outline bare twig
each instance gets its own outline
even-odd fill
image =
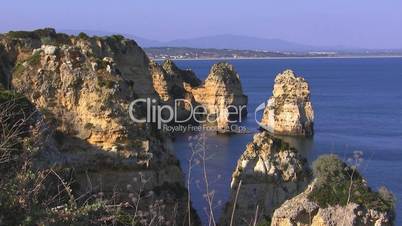
[[[259,205],[257,205],[255,215],[254,217],[254,221],[253,226],[256,226],[257,225],[258,213],[259,209]]]
[[[234,216],[235,211],[237,203],[239,192],[242,184],[242,180],[241,179],[238,185],[235,197],[234,203],[232,209],[231,217],[230,222],[230,226],[233,226]]]

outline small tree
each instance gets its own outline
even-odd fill
[[[331,154],[329,155],[323,155],[313,162],[313,173],[315,178],[316,178],[318,185],[321,185],[330,182],[336,182],[343,181],[347,179],[347,175],[345,173],[345,168],[348,166],[335,155]]]
[[[381,186],[378,191],[379,195],[384,201],[388,202],[391,206],[395,206],[396,200],[395,196],[394,195],[387,187],[383,186]]]

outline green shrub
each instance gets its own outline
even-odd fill
[[[26,31],[11,31],[7,33],[7,36],[11,38],[21,38],[25,39],[27,38],[31,38],[33,39],[38,37],[32,32]]]
[[[391,206],[395,206],[396,202],[396,200],[395,196],[387,187],[383,186],[381,186],[378,191],[380,197],[385,201],[391,204],[393,205]]]
[[[115,41],[120,42],[123,40],[124,40],[124,36],[120,35],[114,35],[110,36],[110,40],[111,39]]]
[[[118,43],[122,42],[123,39],[124,41],[124,37],[121,35],[111,35],[113,36],[109,36],[105,38],[106,43],[108,44],[112,51],[117,53],[120,50],[119,45]]]
[[[98,67],[98,69],[106,69],[107,65],[107,63],[101,59],[100,58],[96,58],[95,61],[97,63]]]
[[[35,52],[31,57],[27,59],[27,63],[33,66],[38,65],[40,62],[40,52]]]
[[[55,39],[52,38],[48,36],[44,37],[41,37],[40,39],[42,44],[47,45],[58,45]]]
[[[82,32],[81,31],[78,35],[78,37],[85,40],[89,39],[89,37],[86,33]]]
[[[22,75],[26,68],[25,67],[23,64],[24,62],[17,62],[14,67],[12,71],[12,73],[13,77],[18,78]],[[32,66],[35,66],[40,64],[40,61],[41,57],[39,52],[35,52],[33,55],[28,58],[25,62],[27,63]]]
[[[13,69],[12,73],[14,77],[18,78],[24,72],[25,68],[21,62],[17,62]]]
[[[272,219],[269,217],[263,217],[263,219],[256,225],[259,226],[270,226],[271,224]]]
[[[61,33],[56,33],[55,29],[49,28],[45,28],[43,29],[39,29],[32,31],[11,31],[6,34],[6,37],[13,39],[33,39],[40,40],[42,44],[50,44],[54,45],[67,44],[71,44],[70,40],[68,35]]]
[[[313,162],[313,174],[319,184],[324,184],[329,182],[334,183],[341,182],[347,180],[348,180],[349,176],[347,170],[347,165],[343,162],[335,155],[321,155],[317,160]]]
[[[348,204],[348,199],[350,195],[349,202],[361,205],[369,209],[373,209],[381,211],[393,211],[393,203],[382,198],[380,194],[371,190],[357,170],[352,167],[350,167],[343,162],[335,155],[321,155],[313,164],[313,173],[316,179],[316,185],[313,190],[309,195],[309,199],[318,203],[320,207],[324,208],[337,205],[344,206]],[[351,192],[349,194],[349,188],[351,188]]]
[[[17,93],[13,91],[7,90],[0,90],[0,104],[11,103],[15,104],[16,105],[15,107],[24,111],[24,112],[28,111],[32,111],[33,106],[32,105],[27,98],[22,95]]]
[[[44,29],[39,29],[32,31],[11,31],[7,33],[7,36],[11,38],[20,38],[24,39],[28,38],[35,39],[40,39],[41,37],[45,37],[49,36],[52,37],[56,35],[55,30],[51,28],[46,28]]]

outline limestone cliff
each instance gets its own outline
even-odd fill
[[[239,159],[232,178],[230,202],[226,205],[225,212],[222,218],[223,225],[227,225],[230,220],[236,196],[237,190],[239,188],[238,198],[234,216],[234,225],[249,225],[255,215],[256,210],[258,207],[258,222],[262,222],[266,219],[270,219],[275,209],[288,199],[298,194],[303,191],[309,182],[310,174],[306,161],[297,151],[281,140],[271,137],[268,132],[264,131],[255,135],[252,142],[248,144],[246,150]]]
[[[21,39],[7,38],[3,39],[6,48],[12,48],[13,42],[18,41],[23,47],[14,51],[16,55],[16,60],[10,84],[19,92],[28,97],[39,109],[43,109],[56,119],[59,131],[73,136],[106,150],[119,150],[128,154],[133,150],[139,150],[147,145],[147,131],[144,136],[139,131],[144,129],[139,125],[133,126],[127,114],[129,102],[141,96],[156,96],[152,84],[150,74],[147,70],[148,61],[146,55],[135,42],[121,37],[107,38],[82,39],[75,37],[64,37],[63,44],[55,40],[53,44],[41,44],[41,39]],[[56,34],[49,31],[49,36]],[[138,141],[135,145],[134,140]]]
[[[312,104],[310,98],[310,92],[308,83],[304,78],[296,76],[292,70],[286,70],[276,76],[273,91],[273,96],[269,98],[267,105],[265,109],[261,123],[261,127],[275,134],[285,135],[308,136],[312,136],[314,132],[313,128],[314,122],[314,114]]]
[[[280,208],[276,209],[273,215],[271,226],[291,226],[295,225],[306,226],[334,226],[349,225],[370,226],[368,225],[382,226],[393,225],[390,214],[386,212],[373,209],[368,209],[362,206],[352,202],[345,206],[335,205],[337,206],[329,206],[325,208],[321,208],[318,204],[310,199],[309,196],[315,188],[316,183],[312,182],[304,192],[285,202]]]
[[[192,70],[188,69],[183,70],[177,67],[172,60],[165,60],[162,66],[165,71],[169,74],[176,80],[180,81],[182,83],[186,83],[190,85],[192,87],[196,87],[200,85],[201,85],[201,80],[196,76]]]
[[[27,97],[42,113],[47,120],[55,129],[54,136],[61,154],[53,159],[47,159],[52,165],[75,168],[80,189],[83,194],[101,191],[109,195],[119,192],[124,200],[129,194],[142,188],[142,193],[158,190],[157,196],[165,200],[170,209],[179,208],[176,217],[181,220],[186,212],[185,192],[177,193],[176,189],[183,189],[183,177],[177,160],[171,151],[166,138],[156,130],[155,125],[151,123],[133,123],[129,117],[128,111],[130,102],[140,97],[158,98],[149,69],[149,61],[143,50],[133,41],[120,36],[103,37],[73,36],[56,33],[52,28],[30,32],[10,32],[0,37],[1,77],[4,83]],[[143,115],[145,110],[138,106],[133,114]],[[146,185],[140,184],[135,178],[146,180]],[[144,206],[148,205],[145,197]],[[172,212],[166,215],[171,218]]]
[[[209,114],[215,117],[217,126],[221,131],[225,131],[230,124],[230,120],[239,119],[247,113],[247,109],[246,109],[248,100],[246,95],[244,95],[239,75],[238,75],[233,66],[227,63],[222,62],[213,65],[208,76],[201,86],[194,88],[192,92],[196,101],[204,106]]]
[[[162,66],[154,62],[150,62],[150,70],[152,75],[153,81],[153,85],[156,91],[164,104],[167,104],[173,107],[176,107],[178,119],[183,120],[189,118],[191,112],[191,108],[197,106],[197,105],[192,94],[192,88],[197,86],[201,83],[200,81],[191,70],[182,70],[177,67],[171,60],[165,60]]]
[[[151,72],[153,76],[153,85],[160,97],[164,102],[173,106],[175,100],[184,99],[185,101],[179,102],[178,106],[179,114],[184,118],[188,117],[187,111],[191,111],[191,105],[194,109],[198,104],[204,106],[208,119],[218,126],[218,131],[223,132],[227,132],[230,124],[230,120],[235,120],[240,118],[247,113],[247,96],[244,96],[239,76],[235,71],[232,65],[225,63],[220,63],[213,65],[207,78],[204,82],[201,82],[191,70],[184,70],[180,69],[170,60],[166,60],[161,66],[153,62],[151,64]]]

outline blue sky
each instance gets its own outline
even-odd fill
[[[250,1],[240,0],[202,0],[197,1],[185,0],[117,0],[113,1],[97,0],[71,0],[67,1],[45,0],[6,0],[1,2],[0,25],[0,31],[27,29],[29,30],[42,27],[53,27],[57,29],[97,30],[120,33],[127,33],[150,39],[163,41],[181,38],[188,38],[221,34],[230,34],[245,35],[264,38],[277,38],[306,44],[328,46],[341,45],[351,47],[386,48],[402,48],[402,0],[254,0]]]

